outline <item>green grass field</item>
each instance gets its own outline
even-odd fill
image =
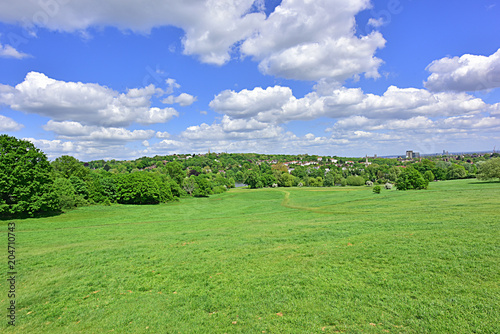
[[[500,333],[500,182],[459,181],[433,182],[427,191],[383,191],[379,196],[368,187],[237,189],[207,198],[188,198],[176,203],[153,206],[94,206],[82,208],[54,217],[16,220],[17,318],[15,327],[7,326],[8,281],[0,280],[0,303],[3,314],[0,331],[10,333]],[[1,221],[3,245],[7,243],[7,221]],[[7,264],[7,246],[3,248],[4,268]]]

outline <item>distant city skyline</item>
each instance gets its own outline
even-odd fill
[[[360,157],[367,155],[398,156],[411,149],[423,155],[448,151],[483,152],[500,145],[500,46],[498,42],[500,7],[495,0],[439,2],[427,0],[317,0],[235,0],[220,2],[209,0],[192,2],[170,1],[41,1],[20,0],[0,3],[0,133],[30,140],[51,159],[69,154],[83,161],[102,159],[134,159],[145,156],[208,152],[330,155]]]

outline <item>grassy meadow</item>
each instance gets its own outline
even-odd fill
[[[500,183],[471,180],[433,182],[426,191],[409,191],[383,190],[378,196],[367,187],[237,189],[207,198],[187,198],[175,203],[152,206],[117,205],[83,207],[55,217],[16,220],[17,307],[16,327],[7,326],[8,281],[0,280],[0,304],[3,312],[0,332],[10,333],[500,333]],[[7,244],[7,222],[1,220],[3,244]],[[4,269],[7,263],[7,247],[3,247]]]

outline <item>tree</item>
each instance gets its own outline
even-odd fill
[[[81,195],[77,194],[76,190],[72,182],[68,179],[60,177],[60,178],[55,179],[54,184],[54,190],[57,195],[59,201],[59,205],[60,209],[66,210],[71,209],[78,206],[86,205],[87,201]],[[77,178],[75,179],[84,182]]]
[[[186,176],[186,172],[182,169],[182,165],[176,161],[172,162],[169,162],[165,167],[167,170],[168,174],[178,185],[182,185],[182,182]]]
[[[423,175],[425,179],[429,182],[434,181],[435,179],[435,177],[431,170],[427,170],[424,174],[425,175]]]
[[[464,167],[459,165],[453,164],[451,166],[447,168],[447,172],[446,174],[448,179],[452,180],[453,179],[462,179],[466,177],[467,175],[467,173]]]
[[[500,180],[500,158],[493,158],[479,164],[477,178],[480,180],[486,180],[490,179],[499,178]]]
[[[157,204],[166,200],[163,195],[160,186],[153,176],[146,172],[135,172],[135,173],[119,175],[117,185],[117,199],[119,203],[126,204]]]
[[[260,177],[259,176],[256,172],[252,171],[246,176],[244,183],[250,186],[250,188],[254,189],[257,188],[261,188],[263,187],[263,183],[260,181]]]
[[[71,156],[64,155],[54,160],[51,164],[53,168],[56,177],[70,178],[72,175],[81,179],[85,179],[89,174],[89,169],[85,168],[81,162],[77,159]]]
[[[204,177],[200,176],[196,178],[196,183],[195,188],[192,194],[196,197],[208,197],[211,193],[212,195],[212,187],[208,179]]]
[[[410,166],[405,169],[397,178],[396,183],[397,190],[425,189],[427,188],[429,181],[425,180],[423,176],[417,170]]]
[[[323,181],[324,185],[325,186],[329,187],[334,185],[334,176],[333,172],[330,171],[325,175],[324,182]]]
[[[192,177],[186,178],[183,181],[183,189],[191,196],[194,190],[196,185],[195,176],[190,176]]]
[[[42,212],[53,211],[58,209],[58,201],[56,196],[53,191],[53,181],[51,177],[51,173],[52,169],[44,153],[39,150],[30,142],[6,135],[0,135],[0,215],[9,215],[26,214],[32,216],[37,213]]]

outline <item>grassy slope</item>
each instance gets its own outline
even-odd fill
[[[373,194],[370,188],[287,188],[254,190],[238,189],[208,198],[183,200],[178,203],[155,206],[96,206],[78,209],[56,217],[17,221],[18,326],[14,329],[1,322],[0,330],[9,333],[218,333],[387,333],[500,333],[500,233],[499,229],[500,183],[480,183],[473,180],[432,183],[428,191],[384,191],[379,195]],[[0,305],[6,315],[8,282],[0,280]],[[2,232],[8,230],[4,220]]]

